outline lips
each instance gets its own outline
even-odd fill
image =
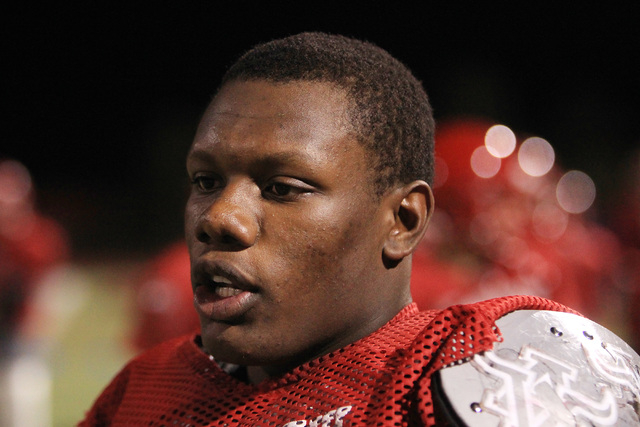
[[[194,288],[194,305],[200,317],[216,322],[231,323],[237,323],[242,321],[244,315],[254,306],[258,299],[258,288],[253,284],[252,280],[233,266],[225,263],[200,261],[194,265],[192,273],[192,280]]]

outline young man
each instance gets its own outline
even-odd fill
[[[405,66],[374,45],[338,36],[306,33],[257,46],[238,60],[227,72],[218,91],[204,115],[187,158],[187,170],[193,185],[186,209],[186,239],[189,247],[195,307],[201,322],[201,332],[159,345],[128,364],[97,400],[82,425],[186,425],[204,426],[433,425],[432,376],[438,369],[491,347],[500,337],[493,321],[516,309],[564,309],[559,305],[539,298],[515,297],[439,311],[419,312],[411,300],[409,288],[412,252],[424,234],[434,205],[430,184],[433,173],[433,119],[425,91]]]

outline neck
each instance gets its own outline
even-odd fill
[[[258,366],[246,366],[247,372],[248,382],[251,384],[258,384],[272,377],[267,371],[264,367]]]

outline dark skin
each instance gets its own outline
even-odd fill
[[[425,232],[433,206],[432,192],[424,180],[395,185],[379,197],[375,193],[369,160],[372,155],[357,140],[347,117],[348,100],[344,91],[328,83],[294,81],[284,85],[258,80],[226,83],[203,116],[187,160],[187,170],[193,183],[185,217],[187,243],[189,247],[196,309],[201,319],[203,349],[221,361],[257,367],[251,370],[253,383],[266,376],[278,376],[297,366],[353,342],[380,328],[411,301],[409,289],[411,254]]]

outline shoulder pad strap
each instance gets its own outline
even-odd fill
[[[599,324],[574,314],[550,311],[524,310],[511,313],[496,321],[504,340],[495,344],[493,350],[477,354],[463,363],[441,369],[434,377],[434,404],[443,424],[477,426],[640,426],[640,356],[620,338]]]

